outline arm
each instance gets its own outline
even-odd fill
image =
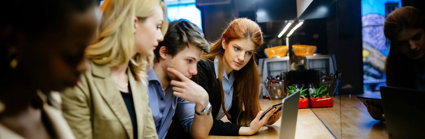
[[[69,88],[65,90],[61,93],[62,103],[63,115],[70,127],[72,131],[76,138],[92,139],[92,130],[90,109],[90,105],[89,101],[90,99],[87,94],[88,91],[86,82],[82,79],[78,84],[77,86],[73,88]]]
[[[203,111],[208,104],[209,100],[208,93],[200,86],[176,70],[171,68],[166,69],[171,73],[177,76],[181,81],[173,80],[169,84],[173,86],[173,94],[178,97],[193,103],[196,105],[194,106],[186,105],[189,112],[189,114],[195,115],[192,123],[190,127],[190,132],[193,138],[206,138],[211,128],[213,123],[211,114],[203,115],[198,115],[193,113],[196,111],[199,112]],[[185,118],[187,116],[181,116],[181,118]],[[193,111],[189,111],[192,109]]]

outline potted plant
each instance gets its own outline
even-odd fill
[[[300,91],[299,107],[300,108],[307,108],[309,107],[309,103],[306,92],[307,89],[299,88],[292,86],[288,86],[288,89],[287,87],[289,95],[294,93],[298,91]]]
[[[311,107],[317,108],[318,107],[332,107],[333,105],[333,98],[327,93],[328,85],[322,85],[311,94],[310,99]]]

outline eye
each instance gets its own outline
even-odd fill
[[[236,47],[234,47],[235,52],[236,51],[240,51],[240,48]]]
[[[414,42],[415,41],[421,40],[420,39],[422,35],[423,34],[419,33],[415,35],[411,38]]]
[[[187,62],[190,64],[194,62],[195,61],[191,59],[187,59]]]
[[[245,53],[247,54],[246,55],[252,56],[251,55],[254,53],[250,51],[249,51]]]
[[[159,30],[163,29],[162,28],[162,25],[157,25],[156,29],[157,28]]]

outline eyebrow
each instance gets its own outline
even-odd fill
[[[243,48],[237,44],[233,44],[234,47],[237,47],[241,49]],[[246,50],[247,52],[251,51],[249,52],[254,52],[256,50],[254,49],[252,50]]]
[[[191,59],[196,61],[200,61],[198,59],[192,56],[187,56],[186,59]]]

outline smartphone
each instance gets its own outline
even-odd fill
[[[276,104],[268,108],[263,114],[260,118],[260,120],[269,112],[274,108],[277,108],[279,112],[279,110],[282,108],[283,104],[282,106],[283,103],[279,103],[277,104]]]

